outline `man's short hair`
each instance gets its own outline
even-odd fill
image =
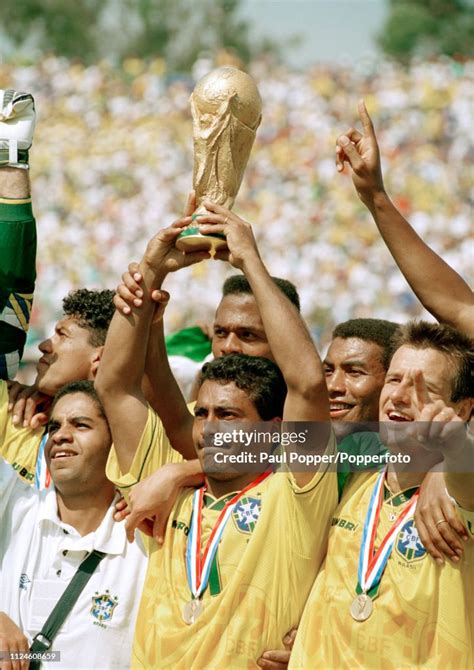
[[[79,289],[68,294],[63,300],[63,312],[65,316],[73,318],[77,321],[78,325],[88,330],[90,335],[89,340],[91,345],[95,347],[104,345],[107,332],[115,310],[115,307],[113,303],[114,291],[110,290],[97,290]]]
[[[448,325],[423,321],[412,321],[400,327],[394,338],[394,352],[404,345],[421,349],[430,348],[445,354],[453,361],[455,373],[452,384],[451,402],[456,402],[463,399],[474,397],[474,390],[472,370],[472,366],[474,359],[474,343],[472,339]]]
[[[199,384],[201,387],[205,380],[215,381],[223,385],[233,382],[238,388],[246,392],[256,408],[262,420],[266,421],[283,416],[283,409],[287,391],[286,383],[280,370],[276,364],[266,358],[239,354],[231,354],[217,358],[203,366],[200,376]]]
[[[393,350],[393,338],[399,327],[399,324],[387,320],[368,318],[357,318],[348,320],[337,325],[332,334],[333,339],[337,337],[345,339],[352,338],[356,338],[379,345],[382,350],[381,362],[387,371]]]
[[[106,419],[106,417],[104,409],[100,399],[95,389],[93,381],[89,380],[81,380],[79,381],[74,381],[67,384],[60,388],[54,397],[51,410],[52,411],[59,400],[65,396],[78,393],[84,394],[90,397],[95,403],[101,415]]]
[[[253,295],[253,292],[247,278],[243,275],[232,275],[225,280],[222,290],[223,297],[236,294],[248,294]],[[300,299],[296,288],[294,284],[288,280],[276,277],[271,277],[272,280],[296,308],[300,311]]]

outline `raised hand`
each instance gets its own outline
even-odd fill
[[[416,369],[411,371],[415,394],[413,435],[427,450],[454,451],[461,450],[464,444],[465,432],[464,422],[457,414],[453,408],[447,405],[440,399],[433,401],[428,392],[422,371]]]
[[[122,276],[122,283],[117,287],[115,295],[113,299],[116,309],[126,315],[131,314],[131,307],[141,307],[143,303],[143,291],[140,285],[143,278],[138,263],[133,262],[129,264],[128,269]],[[151,293],[151,298],[156,304],[153,323],[160,321],[163,317],[167,305],[170,298],[170,293],[161,289],[154,289]]]
[[[369,206],[376,194],[384,191],[379,149],[373,125],[363,100],[358,103],[359,116],[363,127],[363,133],[352,127],[336,139],[336,167],[339,172],[344,171],[344,164],[348,163],[351,169],[352,180],[359,196],[364,203]]]
[[[183,229],[191,223],[191,217],[196,205],[195,193],[192,191],[188,197],[183,217],[175,222],[169,227],[162,230],[149,241],[142,262],[147,267],[151,268],[156,274],[159,280],[163,280],[167,274],[209,258],[209,253],[206,251],[201,251],[184,253],[175,248],[175,244],[176,240]]]
[[[175,248],[175,243],[177,238],[184,228],[191,223],[191,217],[187,216],[174,222],[171,226],[162,230],[149,241],[142,262],[143,264],[151,269],[162,279],[169,273],[202,261],[209,257],[209,251],[201,251],[184,253]]]
[[[0,165],[9,165],[13,167],[27,166],[28,160],[28,150],[32,144],[36,118],[33,96],[29,93],[19,92],[12,89],[0,89]]]
[[[200,215],[197,220],[199,224],[199,229],[202,234],[222,233],[226,236],[228,249],[220,250],[216,252],[215,259],[227,261],[236,268],[243,270],[246,262],[260,258],[258,250],[251,225],[224,207],[207,201],[202,204],[209,213],[205,215]]]

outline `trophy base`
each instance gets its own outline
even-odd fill
[[[184,230],[177,238],[175,245],[178,250],[186,252],[197,251],[210,251],[213,256],[216,251],[227,248],[227,245],[225,236],[219,233],[213,235],[209,234],[204,235],[200,232],[198,227],[192,226]]]

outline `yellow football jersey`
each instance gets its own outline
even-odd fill
[[[6,461],[11,464],[18,474],[28,483],[33,484],[35,475],[35,466],[39,447],[44,430],[43,426],[33,431],[31,428],[15,427],[12,422],[12,416],[8,411],[8,390],[6,381],[0,379],[0,456]]]
[[[128,489],[167,463],[178,463],[184,460],[180,453],[172,448],[161,420],[155,411],[149,406],[147,421],[138,447],[128,473],[122,473],[119,466],[114,446],[110,449],[106,470],[107,478],[113,482],[126,494]]]
[[[377,475],[368,472],[353,476],[333,517],[326,560],[316,580],[302,617],[289,667],[301,670],[355,668],[393,670],[420,668],[436,670],[472,670],[474,633],[474,513],[460,510],[470,534],[470,539],[464,546],[464,556],[457,565],[449,562],[442,566],[437,565],[421,544],[413,519],[404,522],[399,531],[382,577],[378,594],[373,603],[373,613],[366,621],[358,622],[351,617],[350,606],[354,599],[363,526]],[[405,503],[402,494],[391,496],[386,488],[376,538],[376,549]]]
[[[148,539],[149,564],[137,621],[131,667],[148,670],[152,668],[187,669],[258,668],[256,661],[267,649],[283,649],[282,638],[291,627],[298,624],[308,595],[324,556],[331,517],[337,503],[337,477],[335,472],[318,473],[305,488],[298,488],[290,473],[274,473],[244,495],[237,504],[225,529],[211,568],[209,583],[202,599],[203,611],[192,625],[185,624],[182,610],[191,597],[187,580],[185,558],[194,489],[183,489],[170,515],[163,547]],[[157,468],[175,457],[163,436],[152,410],[130,473],[118,478],[117,485],[130,484],[128,476],[136,481],[151,465]],[[231,493],[217,500],[206,493],[202,516],[202,546],[206,542],[226,501],[235,494]],[[336,445],[332,435],[326,453],[335,454]]]

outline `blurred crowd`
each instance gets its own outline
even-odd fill
[[[471,224],[473,147],[472,143],[473,61],[462,64],[447,60],[412,64],[408,69],[386,62],[341,66],[319,65],[298,73],[262,59],[250,68],[263,98],[263,118],[234,210],[252,223],[263,255],[272,274],[293,280],[301,293],[303,313],[319,343],[324,346],[334,324],[351,317],[376,317],[402,320],[426,315],[381,242],[371,217],[357,197],[349,175],[335,172],[334,149],[336,136],[356,122],[357,99],[363,97],[372,116],[380,143],[387,191],[421,236],[472,284],[472,253]],[[179,216],[192,183],[192,133],[189,97],[195,82],[192,77],[170,75],[163,61],[127,60],[119,70],[104,62],[88,68],[50,57],[35,65],[22,67],[0,63],[0,80],[19,90],[31,90],[36,98],[39,118],[31,159],[34,208],[39,231],[38,280],[29,341],[32,346],[47,334],[60,314],[62,296],[75,287],[115,287],[130,260],[139,260],[150,236]],[[232,271],[220,262],[208,261],[172,276],[166,286],[173,295],[167,313],[167,331],[211,320],[223,280]],[[195,73],[204,74],[207,63],[199,63]]]

